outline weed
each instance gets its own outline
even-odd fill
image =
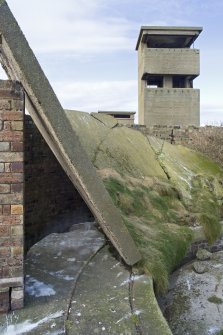
[[[168,275],[176,266],[181,261],[184,256],[192,238],[190,230],[186,227],[181,227],[177,225],[177,217],[174,211],[179,205],[178,193],[171,188],[170,185],[165,185],[165,191],[162,196],[152,187],[146,187],[141,185],[137,185],[132,189],[127,182],[122,182],[113,178],[109,178],[104,181],[107,189],[111,195],[114,202],[122,211],[124,221],[141,253],[143,256],[143,260],[138,266],[146,272],[154,277],[155,287],[157,292],[164,293],[168,286]],[[156,185],[155,188],[159,189],[163,188],[163,185]]]
[[[222,304],[223,302],[223,300],[220,298],[214,295],[208,298],[209,303],[210,302],[216,304]]]
[[[67,331],[71,330],[73,328],[74,324],[72,320],[66,320],[65,323],[65,327]]]
[[[201,214],[199,218],[199,220],[202,226],[203,226],[204,232],[209,244],[211,244],[220,236],[221,230],[221,225],[218,219],[214,216],[210,214]]]
[[[193,186],[192,193],[191,191],[194,202],[193,210],[198,213],[199,213],[198,218],[199,223],[203,226],[204,232],[209,244],[212,244],[220,235],[221,231],[220,218],[221,210],[221,206],[219,205],[217,197],[214,191],[215,184],[215,180],[210,177],[206,177],[199,175],[193,178],[192,184]]]
[[[139,319],[138,315],[134,314],[132,314],[131,317],[132,322],[137,326],[137,324],[138,326],[140,322]]]
[[[198,223],[203,226],[204,232],[210,245],[219,237],[221,231],[220,226],[220,206],[218,200],[222,198],[221,194],[222,188],[216,178],[210,175],[204,176],[200,174],[201,170],[199,164],[203,166],[210,165],[209,169],[219,172],[214,163],[210,163],[207,159],[201,156],[201,162],[196,162],[194,152],[186,151],[182,149],[182,154],[176,147],[170,149],[174,150],[173,155],[178,155],[182,162],[170,160],[171,155],[167,156],[170,171],[173,176],[172,180],[163,179],[162,177],[150,177],[150,179],[142,179],[123,174],[120,178],[107,176],[104,180],[105,185],[112,198],[115,205],[120,208],[125,223],[142,256],[142,261],[138,264],[139,268],[153,277],[156,291],[159,294],[165,292],[168,286],[168,279],[169,273],[174,270],[184,257],[191,242],[192,238],[191,230],[187,227]],[[192,171],[187,167],[187,163],[191,165]],[[178,187],[183,188],[178,191]],[[185,186],[187,190],[185,193]]]

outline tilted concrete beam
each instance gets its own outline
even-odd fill
[[[139,261],[141,258],[136,246],[123,222],[120,212],[114,205],[101,180],[80,143],[79,139],[71,127],[62,107],[55,94],[49,82],[43,72],[34,54],[30,48],[24,36],[7,4],[5,0],[0,0],[0,29],[1,37],[0,54],[1,62],[10,79],[20,81],[25,89],[26,95],[26,106],[41,133],[74,185],[78,190],[102,228],[104,232],[127,264],[132,265]]]

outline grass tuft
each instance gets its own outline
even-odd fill
[[[178,192],[172,190],[170,185],[164,187],[170,190],[169,192],[164,191],[162,197],[157,191],[157,183],[154,191],[153,186],[147,187],[138,184],[133,188],[126,182],[122,182],[113,178],[109,178],[104,181],[107,189],[111,195],[114,202],[122,211],[124,221],[141,253],[143,255],[143,259],[138,266],[146,273],[152,275],[155,284],[155,288],[158,293],[164,293],[168,287],[168,275],[179,263],[185,255],[187,249],[191,241],[192,237],[191,231],[186,227],[180,227],[177,223],[177,218],[175,210],[179,205]]]
[[[204,232],[210,244],[214,242],[219,236],[221,232],[220,217],[220,211],[213,185],[213,178],[205,178],[200,175],[196,175],[192,181],[191,196],[191,200],[188,208],[176,186],[172,186],[171,182],[155,179],[153,180],[133,179],[126,177],[118,178],[106,176],[104,180],[105,185],[112,198],[115,205],[120,208],[125,223],[133,239],[141,252],[143,259],[138,265],[140,270],[153,276],[156,291],[159,295],[165,293],[168,287],[168,276],[180,263],[184,257],[192,240],[192,233],[188,226],[193,226],[198,223],[203,226]]]
[[[220,298],[214,295],[208,298],[209,303],[210,302],[216,304],[222,304],[223,302],[223,300]]]
[[[218,219],[214,216],[210,214],[201,214],[199,218],[199,220],[201,224],[203,227],[205,235],[210,245],[215,242],[220,235],[221,231],[221,225]]]

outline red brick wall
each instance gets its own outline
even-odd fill
[[[26,250],[43,237],[53,232],[57,233],[66,231],[75,223],[94,220],[93,216],[85,203],[65,173],[36,127],[30,116],[24,114],[24,95],[22,87],[16,82],[0,80],[0,312],[5,312],[19,308],[23,306],[23,298],[24,292],[23,288],[24,276],[23,268],[24,256],[24,245]]]
[[[8,81],[0,81],[0,312],[23,307],[23,181],[24,177],[23,166],[23,124],[24,114],[23,91],[19,83]]]

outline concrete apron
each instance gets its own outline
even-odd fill
[[[170,335],[171,333],[158,307],[153,291],[152,281],[149,277],[133,275],[123,264],[112,255],[103,235],[90,223],[74,225],[70,232],[59,234],[51,234],[32,247],[28,253],[26,261],[25,298],[25,308],[9,314],[0,316],[0,334],[5,335],[17,335],[21,334],[44,335],[68,334],[73,335],[112,334],[135,335],[133,334]]]

